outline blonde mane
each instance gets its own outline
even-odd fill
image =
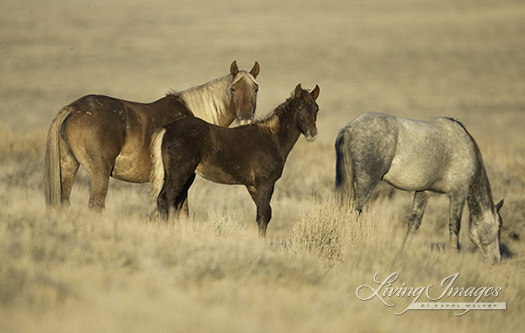
[[[257,83],[254,77],[249,73],[245,71],[240,71],[236,76],[232,83],[232,75],[228,74],[224,76],[199,86],[193,87],[178,93],[183,100],[194,115],[210,123],[219,125],[224,122],[223,119],[228,117],[227,114],[230,110],[228,109],[231,101],[231,94],[230,89],[233,84],[238,81],[245,78],[251,80],[255,85]]]

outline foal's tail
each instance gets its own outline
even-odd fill
[[[154,133],[152,137],[150,149],[152,158],[152,167],[150,175],[150,186],[151,184],[150,196],[156,198],[160,193],[164,184],[165,173],[163,160],[162,155],[162,144],[164,135],[166,131],[166,128],[161,128]]]
[[[64,121],[71,115],[72,111],[69,107],[64,107],[55,117],[50,126],[47,137],[44,167],[44,187],[46,203],[48,207],[60,207],[62,203],[61,169],[60,160],[60,149],[59,145]]]
[[[340,203],[354,205],[354,177],[352,165],[352,160],[349,148],[349,142],[345,142],[348,138],[344,130],[339,133],[335,143],[336,157],[336,173],[335,186],[337,195]]]

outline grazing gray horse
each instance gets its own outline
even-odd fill
[[[379,113],[365,113],[355,118],[340,131],[335,144],[336,150],[336,188],[341,197],[349,200],[359,213],[368,200],[373,189],[382,180],[399,189],[415,192],[412,210],[409,220],[406,240],[417,230],[420,225],[429,196],[429,192],[445,193],[450,199],[449,212],[450,248],[459,249],[459,234],[462,211],[467,200],[470,213],[470,239],[477,245],[486,261],[492,263],[499,263],[501,259],[499,244],[499,232],[502,222],[499,210],[503,204],[503,200],[494,206],[491,190],[478,145],[460,122],[449,118],[439,118],[423,121],[407,119]]]

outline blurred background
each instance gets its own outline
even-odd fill
[[[496,123],[480,125],[482,131],[493,125],[499,128],[524,122],[521,112],[525,110],[525,6],[522,1],[487,1],[461,0],[433,1],[405,0],[393,2],[381,0],[323,1],[300,0],[282,1],[213,1],[209,0],[143,1],[71,1],[2,0],[0,46],[0,121],[15,131],[46,130],[56,111],[85,94],[98,93],[135,101],[150,102],[163,96],[168,89],[182,90],[211,80],[228,73],[230,63],[236,59],[242,69],[250,69],[256,59],[261,65],[258,116],[263,115],[285,99],[298,82],[309,89],[319,84],[321,88],[321,134],[324,139],[334,138],[337,130],[359,113],[375,111],[420,118],[444,115],[457,117],[468,125],[487,118]]]

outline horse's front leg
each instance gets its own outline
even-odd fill
[[[449,233],[450,231],[449,247],[454,250],[459,251],[460,247],[459,242],[459,233],[461,225],[461,221],[462,213],[465,203],[465,197],[461,196],[451,196],[449,203]]]
[[[256,220],[258,225],[259,233],[259,237],[265,238],[268,224],[271,218],[272,212],[270,204],[271,198],[274,189],[274,185],[273,183],[270,185],[248,186],[247,188],[252,198],[256,205],[257,209],[257,213]]]

